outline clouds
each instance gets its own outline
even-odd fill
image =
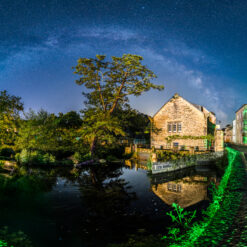
[[[53,69],[53,73],[57,73],[57,63],[62,64],[75,64],[76,60],[79,56],[92,57],[97,54],[115,55],[120,56],[124,53],[132,53],[144,56],[144,64],[148,65],[158,76],[158,82],[165,82],[165,94],[167,98],[171,97],[173,93],[178,92],[187,99],[195,103],[201,104],[217,114],[217,117],[225,122],[229,121],[229,112],[233,106],[229,102],[229,98],[226,97],[229,88],[225,88],[219,89],[218,85],[223,85],[224,81],[221,77],[210,74],[210,68],[219,65],[219,61],[205,53],[204,51],[190,47],[184,42],[174,39],[163,39],[162,44],[155,42],[152,32],[142,32],[116,25],[109,25],[107,26],[95,26],[87,27],[81,26],[69,29],[65,27],[54,31],[47,32],[46,35],[39,34],[28,44],[9,45],[5,44],[6,49],[10,50],[7,57],[2,57],[0,65],[5,66],[4,73],[2,71],[0,76],[2,80],[8,83],[9,74],[15,72],[23,73],[24,68],[29,69],[36,64],[37,75],[44,75]],[[133,101],[133,106],[146,113],[151,115],[165,102],[165,98],[154,92],[148,92],[148,101],[145,96]],[[237,94],[232,88],[231,91],[231,102],[234,102]],[[56,80],[48,82],[54,85],[64,78],[57,77]],[[68,70],[71,75],[71,84],[74,79],[70,70]],[[39,66],[42,59],[44,66]],[[36,36],[32,32],[30,36]],[[74,97],[71,95],[71,103]],[[49,99],[51,105],[53,99]],[[52,95],[51,91],[48,95]]]
[[[165,47],[166,53],[158,52],[151,48],[136,48],[137,52],[144,56],[146,62],[146,58],[149,62],[149,64],[153,64],[154,70],[158,75],[159,81],[165,81],[165,87],[168,92],[168,98],[172,96],[176,91],[188,100],[198,104],[204,105],[209,110],[215,112],[218,120],[219,120],[225,124],[232,120],[232,114],[229,114],[230,110],[233,114],[234,103],[237,93],[233,88],[228,87],[224,88],[224,79],[216,76],[213,76],[203,71],[200,67],[195,65],[193,66],[182,63],[178,56],[170,52],[168,56],[168,48]],[[185,54],[193,60],[195,53],[189,54],[187,49],[186,52],[180,51],[181,54]],[[162,98],[159,103],[161,105],[166,101]],[[230,98],[225,96],[231,91]],[[203,54],[203,52],[198,52],[199,54]],[[229,105],[229,98],[231,102]],[[160,107],[156,107],[157,110]],[[155,110],[151,111],[155,113]]]

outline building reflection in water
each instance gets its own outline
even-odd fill
[[[131,168],[131,169],[135,169],[137,171],[139,169],[148,170],[147,164],[147,160],[125,160],[125,166],[127,166]]]
[[[174,172],[166,173],[155,174],[150,176],[151,189],[156,196],[157,196],[168,205],[173,205],[171,204],[176,203],[183,208],[191,206],[205,200],[209,200],[208,187],[211,183],[218,184],[219,180],[216,175],[216,170],[212,169],[212,167],[198,167],[194,168],[190,168]],[[148,170],[147,165],[147,161],[135,160],[126,160],[125,165],[131,168],[137,170],[139,169]]]
[[[153,192],[162,200],[169,205],[173,205],[171,204],[176,203],[184,208],[191,206],[199,202],[204,200],[208,200],[208,189],[207,189],[211,182],[216,183],[216,177],[206,177],[198,175],[188,176],[177,180],[171,181],[164,183],[151,186]]]

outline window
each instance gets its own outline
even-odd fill
[[[177,192],[181,192],[182,191],[182,187],[181,184],[172,183],[168,183],[167,186],[168,191]]]
[[[168,132],[172,132],[172,124],[170,123],[168,123]]]
[[[177,124],[175,122],[173,125],[173,132],[177,132]]]
[[[177,148],[179,145],[179,143],[175,142],[172,144],[174,145],[172,146]]]
[[[169,191],[172,191],[172,184],[170,183],[168,183],[167,188]]]
[[[170,124],[169,122],[167,126],[168,132],[172,133],[170,132],[182,132],[182,126],[181,122],[170,122]]]

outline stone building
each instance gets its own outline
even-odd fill
[[[229,124],[227,125],[226,126],[226,127],[222,129],[224,132],[224,141],[225,143],[229,143],[233,142],[233,126]]]
[[[239,108],[236,112],[236,143],[239,144],[247,144],[247,104],[245,104]]]
[[[168,102],[164,104],[158,112],[154,115],[153,120],[153,124],[154,126],[151,135],[151,147],[169,149],[169,148],[188,149],[189,147],[193,147],[200,150],[204,150],[209,148],[211,144],[207,139],[203,139],[201,138],[210,134],[214,135],[215,131],[216,118],[214,113],[209,111],[205,107],[195,104],[191,103],[176,93]]]
[[[235,143],[236,143],[236,120],[234,120],[232,126],[233,126],[232,131],[232,142]]]

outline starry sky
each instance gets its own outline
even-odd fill
[[[165,85],[165,90],[160,92],[151,91],[140,97],[131,97],[131,106],[146,114],[152,115],[176,92],[191,102],[203,105],[211,111],[215,112],[219,121],[224,125],[234,120],[234,113],[243,103],[247,103],[247,1],[243,0],[234,1],[224,0],[130,0],[0,0],[0,90],[7,90],[11,94],[22,97],[26,111],[30,108],[37,110],[42,108],[55,113],[82,109],[84,100],[81,94],[84,88],[75,84],[76,77],[71,67],[75,66],[79,57],[93,57],[97,54],[120,56],[125,53],[137,54],[144,57],[143,63],[153,70],[158,77],[154,82]]]

